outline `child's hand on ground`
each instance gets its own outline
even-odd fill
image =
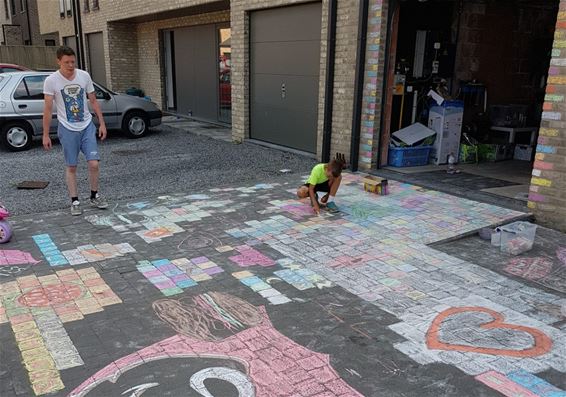
[[[313,209],[316,215],[320,215],[320,208],[318,204],[315,204],[313,207]]]

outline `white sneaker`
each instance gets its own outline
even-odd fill
[[[77,200],[76,200],[72,202],[71,211],[71,215],[73,216],[77,216],[82,214],[82,210],[80,206],[80,202]]]

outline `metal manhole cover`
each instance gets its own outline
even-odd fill
[[[128,156],[142,154],[148,152],[148,149],[131,149],[129,150],[118,150],[111,152],[114,154],[122,156]]]

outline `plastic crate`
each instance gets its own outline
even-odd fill
[[[399,167],[406,167],[428,165],[430,153],[432,146],[420,146],[418,147],[406,147],[402,148],[398,147],[390,147],[389,150],[388,162],[390,166]]]
[[[524,252],[531,250],[535,240],[537,225],[527,222],[518,221],[501,227],[501,244],[500,248],[501,252],[507,253],[513,255],[518,255]]]

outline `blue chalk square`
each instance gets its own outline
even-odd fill
[[[181,280],[177,282],[176,281],[176,286],[180,288],[187,288],[199,285],[194,281],[190,279],[185,279],[187,280]]]
[[[240,280],[244,285],[249,286],[259,283],[263,283],[263,282],[259,277],[255,276],[251,277],[249,277],[241,279]]]
[[[158,260],[155,260],[151,262],[155,267],[165,266],[170,264],[170,261],[167,259],[162,259]]]

